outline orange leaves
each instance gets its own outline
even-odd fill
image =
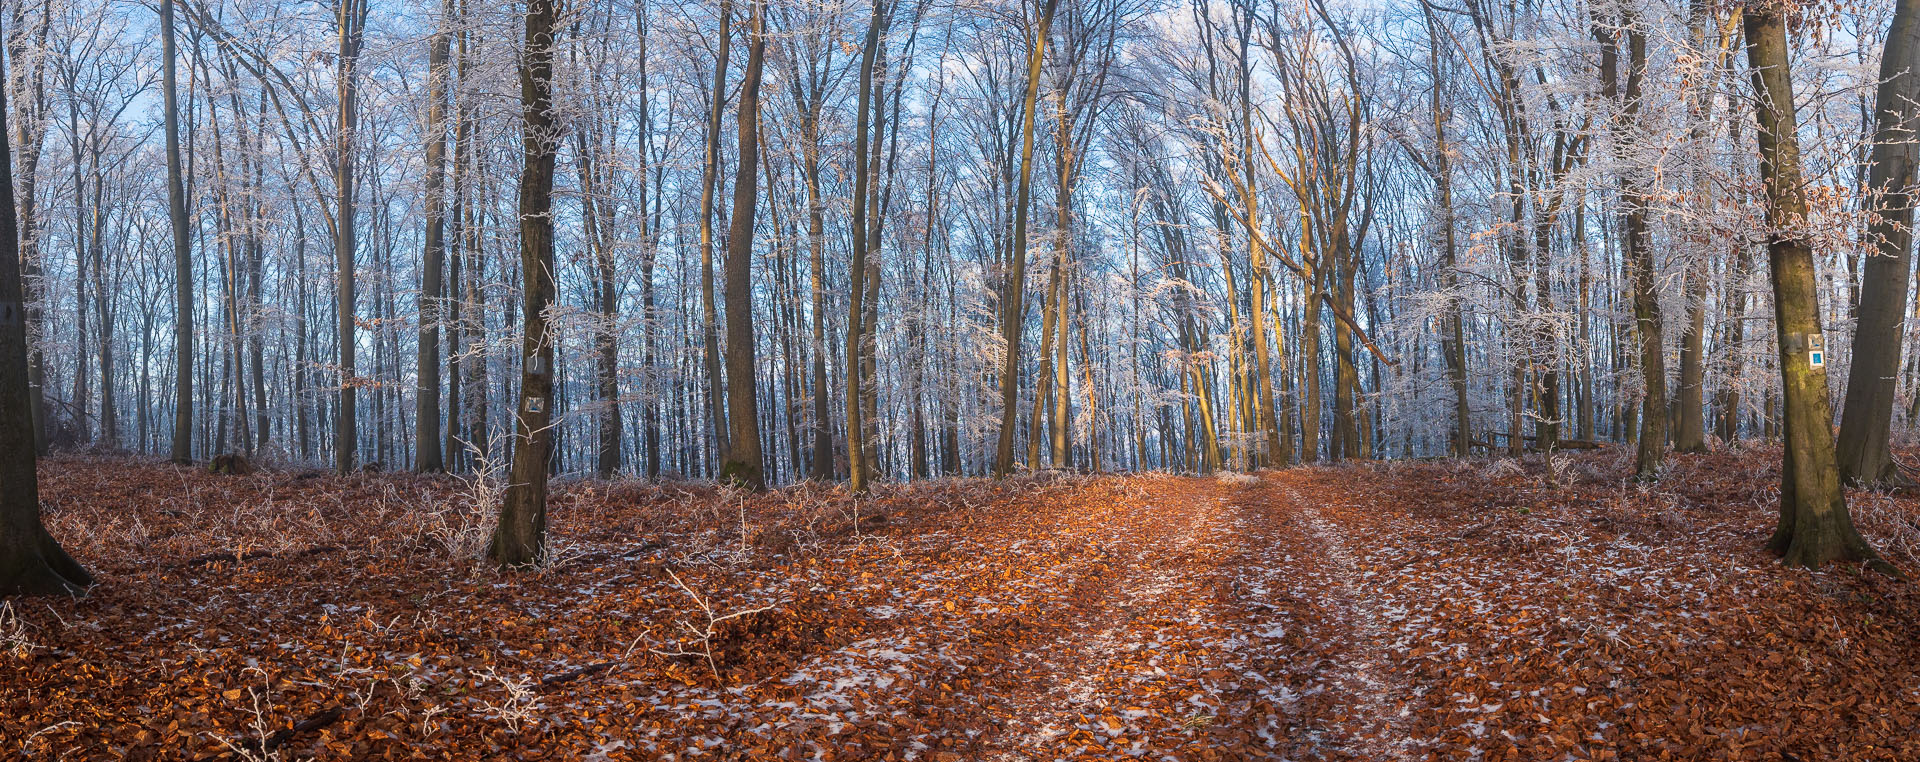
[[[556,493],[550,519],[570,562],[532,574],[504,575],[441,554],[419,536],[418,511],[454,489],[448,481],[403,475],[338,477],[272,473],[227,477],[107,461],[57,460],[42,466],[50,515],[72,547],[110,579],[92,598],[18,608],[37,649],[27,659],[0,659],[0,738],[34,740],[35,759],[198,758],[232,753],[219,744],[285,735],[284,758],[651,759],[697,747],[708,759],[987,759],[1004,752],[1044,759],[1732,759],[1920,760],[1920,695],[1917,593],[1871,574],[1783,572],[1756,547],[1772,518],[1764,494],[1769,456],[1677,456],[1670,477],[1649,489],[1620,489],[1620,466],[1604,453],[1580,456],[1562,481],[1535,465],[1430,464],[1300,469],[1240,482],[1156,476],[884,485],[859,510],[888,520],[854,527],[850,502],[834,487],[804,486],[738,502],[706,486],[574,483]],[[714,626],[715,665],[662,656],[691,607],[668,567],[721,613],[783,604]],[[1915,497],[1888,496],[1873,527],[1920,515]],[[231,559],[193,566],[189,559],[239,549]],[[299,729],[337,707],[336,721]]]

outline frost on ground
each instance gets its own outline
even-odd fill
[[[1526,461],[1305,467],[1240,478],[1066,477],[889,485],[857,503],[831,487],[805,486],[749,497],[696,485],[569,483],[552,506],[556,559],[533,573],[496,574],[434,529],[474,523],[468,484],[411,476],[212,475],[152,464],[60,459],[42,465],[52,528],[104,583],[89,599],[15,601],[0,621],[0,756],[32,759],[319,758],[591,759],[1204,760],[1920,759],[1920,602],[1908,585],[1841,565],[1816,573],[1780,569],[1759,547],[1770,525],[1770,455],[1684,457],[1658,486],[1631,486],[1609,454],[1587,455],[1570,469]],[[1899,564],[1920,572],[1909,548],[1920,505],[1902,495],[1861,495],[1864,526]]]

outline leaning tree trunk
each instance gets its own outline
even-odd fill
[[[1747,8],[1744,20],[1749,66],[1754,87],[1762,179],[1767,199],[1768,247],[1784,401],[1785,451],[1778,526],[1768,545],[1789,565],[1815,567],[1833,560],[1878,560],[1876,554],[1856,530],[1848,512],[1837,471],[1828,387],[1822,350],[1818,282],[1807,225],[1808,206],[1804,191],[1790,71],[1785,19],[1780,9],[1769,4]]]
[[[755,0],[748,27],[751,38],[738,111],[737,164],[725,263],[725,288],[727,344],[726,364],[731,446],[722,461],[719,479],[757,491],[766,487],[758,414],[752,300],[752,259],[757,195],[759,94],[765,47],[764,0]]]
[[[553,30],[558,16],[554,0],[529,0],[525,23],[525,52],[520,76],[523,111],[523,165],[519,188],[519,215],[521,262],[524,282],[521,392],[515,410],[515,444],[509,482],[496,529],[487,556],[502,567],[537,564],[544,555],[549,458],[553,444],[551,408],[555,354],[545,315],[555,297],[552,195],[557,130],[552,110]]]
[[[1915,143],[1916,100],[1920,100],[1920,0],[1899,0],[1888,31],[1876,97],[1875,132],[1866,191],[1872,209],[1868,233],[1878,250],[1865,260],[1849,376],[1838,441],[1838,464],[1843,481],[1864,485],[1908,482],[1898,472],[1890,451],[1891,421],[1902,351],[1914,213],[1912,188],[1920,146]]]
[[[0,482],[7,486],[0,490],[0,596],[23,594],[83,594],[92,581],[90,575],[64,551],[46,531],[40,519],[32,417],[30,413],[24,295],[19,256],[16,213],[6,126],[4,88],[0,88]],[[170,16],[162,19],[167,32],[171,31]]]
[[[1044,0],[1028,57],[1027,86],[1022,114],[1021,157],[1015,204],[1015,221],[1009,244],[1010,265],[1005,281],[1001,304],[1001,326],[1006,349],[1000,376],[1002,409],[993,476],[1004,477],[1012,471],[1019,385],[1020,348],[1025,316],[1023,307],[1028,207],[1030,199],[1035,117],[1042,59],[1058,0]]]
[[[702,354],[707,383],[708,399],[716,456],[724,461],[729,446],[722,373],[719,356],[712,259],[713,245],[713,206],[720,162],[719,147],[721,121],[726,101],[726,73],[731,47],[731,0],[721,0],[719,8],[719,37],[714,68],[712,99],[707,116],[705,150],[699,211],[699,235],[701,266]]]

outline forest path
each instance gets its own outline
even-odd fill
[[[1364,522],[1337,501],[1338,494],[1320,490],[1303,495],[1284,476],[1270,475],[1244,491],[1239,500],[1285,529],[1274,540],[1290,557],[1280,598],[1305,602],[1295,616],[1318,625],[1315,639],[1320,645],[1318,668],[1308,678],[1312,686],[1326,688],[1327,705],[1314,714],[1328,724],[1310,733],[1314,757],[1348,757],[1371,760],[1408,760],[1408,743],[1401,721],[1409,713],[1407,681],[1389,658],[1387,644],[1394,639],[1385,605],[1367,585],[1378,573],[1370,555],[1360,549],[1362,542],[1375,546],[1394,541],[1400,531]],[[1444,597],[1450,591],[1436,590],[1430,593]]]
[[[1222,567],[1228,553],[1222,526],[1230,507],[1210,488],[1184,498],[1167,497],[1090,522],[1079,547],[1094,560],[1090,573],[1073,581],[1074,590],[1064,606],[1048,614],[1059,627],[1057,637],[1018,644],[1023,652],[1014,661],[1038,666],[1039,670],[1004,696],[1000,731],[985,744],[992,760],[1049,759],[1063,749],[1095,745],[1119,752],[1147,747],[1141,727],[1154,713],[1140,706],[1142,692],[1188,662],[1188,654],[1161,632],[1177,623],[1197,620],[1199,604],[1208,598],[1205,570]],[[1208,705],[1194,704],[1186,716],[1160,718],[1189,731],[1201,727],[1199,717],[1211,717]]]
[[[1131,754],[1192,749],[1201,757],[1375,760],[1410,759],[1401,721],[1407,689],[1385,649],[1394,636],[1381,605],[1366,591],[1372,556],[1358,545],[1390,541],[1380,529],[1280,474],[1187,481],[1185,490],[1103,517],[1084,540],[1114,574],[1090,576],[1051,616],[1063,625],[1057,638],[1025,644],[1013,662],[1044,665],[1000,697],[1002,729],[983,745],[995,760],[1042,760],[1096,751]]]

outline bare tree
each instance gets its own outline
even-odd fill
[[[357,447],[356,386],[361,383],[356,371],[357,319],[356,296],[356,195],[354,152],[358,122],[358,64],[369,7],[367,0],[337,0],[336,14],[337,34],[336,80],[338,107],[333,155],[335,188],[334,243],[337,272],[336,298],[339,378],[340,383],[335,428],[335,469],[342,474],[355,468]]]
[[[1776,3],[1757,3],[1746,9],[1743,22],[1756,107],[1757,136],[1766,201],[1766,219],[1770,230],[1768,250],[1775,307],[1778,361],[1782,378],[1785,443],[1778,527],[1768,544],[1788,565],[1816,567],[1833,560],[1879,560],[1875,552],[1854,528],[1836,467],[1815,266],[1807,227],[1809,212],[1803,179],[1791,74],[1785,8]]]
[[[1867,486],[1910,483],[1898,470],[1891,453],[1892,416],[1903,344],[1911,259],[1915,171],[1920,155],[1920,134],[1915,134],[1920,113],[1920,0],[1899,0],[1887,32],[1876,95],[1873,142],[1864,197],[1870,207],[1868,237],[1877,249],[1864,263],[1851,363],[1838,440],[1838,466],[1844,482]]]
[[[1013,468],[1015,426],[1018,408],[1020,355],[1025,319],[1022,303],[1025,287],[1028,206],[1030,201],[1035,119],[1042,63],[1054,16],[1059,0],[1044,0],[1028,37],[1027,86],[1022,109],[1021,144],[1018,183],[1014,205],[1015,222],[1008,242],[1010,263],[1001,298],[1000,318],[1005,348],[1005,360],[1000,369],[1002,415],[993,474],[1004,478]]]
[[[443,281],[445,266],[445,201],[443,195],[447,133],[448,65],[453,8],[451,0],[443,0],[439,28],[429,42],[425,159],[426,171],[426,225],[421,268],[420,309],[416,371],[415,469],[422,472],[436,472],[445,469],[441,448],[440,417],[441,374],[439,350],[445,300]]]
[[[555,350],[547,313],[555,300],[554,257],[553,183],[560,128],[555,119],[553,99],[553,50],[558,11],[554,0],[529,0],[525,17],[524,48],[520,73],[524,163],[520,174],[518,215],[523,286],[520,390],[514,412],[515,427],[513,459],[499,520],[487,556],[505,568],[539,563],[545,557],[546,503],[553,434],[551,402],[553,397]]]
[[[752,0],[749,24],[750,43],[738,109],[737,172],[734,184],[725,266],[727,317],[727,359],[730,447],[721,464],[720,479],[758,491],[767,487],[760,438],[752,291],[752,261],[758,182],[758,141],[761,79],[766,39],[764,0]]]
[[[160,3],[163,50],[163,87],[169,215],[175,263],[175,410],[171,450],[174,463],[188,463],[192,461],[193,395],[192,369],[194,354],[193,329],[193,274],[178,130],[179,116],[176,79],[176,58],[172,0]]]
[[[93,579],[48,533],[41,522],[32,421],[29,408],[26,323],[8,131],[6,127],[6,96],[0,90],[0,478],[8,486],[0,492],[0,596],[22,594],[83,594]]]

